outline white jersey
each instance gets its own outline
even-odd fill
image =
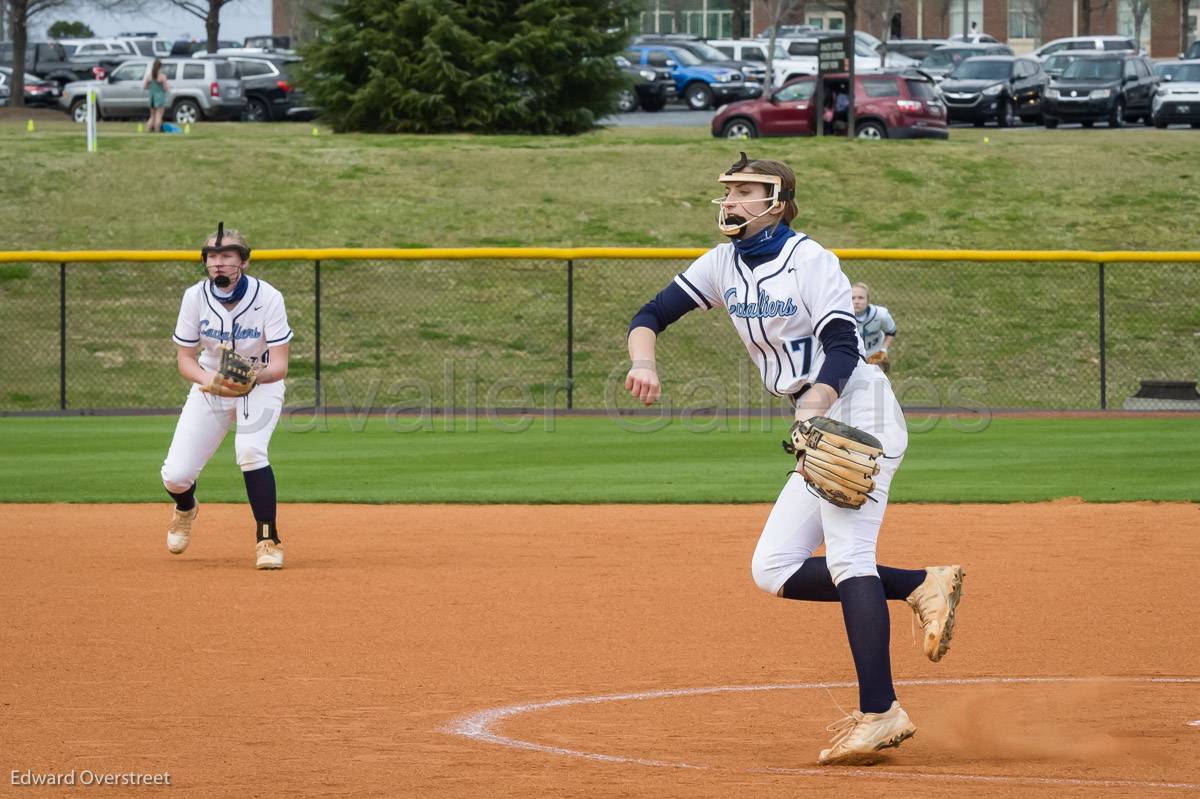
[[[674,280],[702,309],[724,307],[758,369],[765,387],[772,395],[789,396],[816,379],[825,357],[819,336],[826,325],[837,318],[855,324],[849,280],[841,270],[837,256],[798,232],[774,259],[752,269],[739,258],[732,243],[722,244],[707,252]]]
[[[865,350],[865,354],[869,356],[881,350],[885,336],[894,336],[897,330],[895,322],[887,308],[883,306],[869,305],[862,317],[855,316],[859,331]]]
[[[208,278],[185,290],[173,338],[179,346],[202,346],[199,364],[207,370],[215,371],[219,368],[221,347],[232,347],[234,351],[258,364],[267,362],[265,355],[269,347],[289,342],[294,335],[288,323],[282,294],[266,282],[248,275],[249,286],[242,300],[229,310],[212,295]]]

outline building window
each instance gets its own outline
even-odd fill
[[[839,31],[844,31],[845,27],[845,18],[843,12],[830,11],[818,12],[814,11],[805,14],[805,20],[806,23],[815,27],[820,30]]]
[[[1133,11],[1133,4],[1128,0],[1120,0],[1118,4],[1118,20],[1117,33],[1134,39],[1136,26]],[[1149,3],[1141,3],[1144,13],[1141,21],[1139,46],[1148,47],[1151,34],[1151,16]]]
[[[1010,39],[1028,39],[1041,40],[1040,24],[1029,0],[1010,0],[1009,4],[1008,25],[1008,35]]]
[[[953,2],[949,10],[947,36],[961,35],[964,31],[962,2]],[[969,9],[967,27],[968,31],[971,22],[976,23],[976,32],[981,33],[986,33],[983,27],[983,0],[969,0]]]

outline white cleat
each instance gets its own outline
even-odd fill
[[[269,538],[256,543],[256,568],[262,570],[270,570],[281,569],[284,564],[284,556],[282,545],[276,543]]]
[[[916,729],[898,702],[894,702],[885,713],[864,713],[856,710],[850,715],[828,726],[828,730],[836,733],[830,747],[819,752],[819,764],[824,765],[865,764],[877,759],[875,753],[886,748],[898,747],[900,743],[914,735]]]
[[[173,554],[180,554],[184,552],[190,543],[190,534],[193,523],[198,513],[198,503],[189,511],[181,511],[175,508],[173,518],[168,528],[167,535],[167,550]]]
[[[913,610],[917,621],[921,624],[924,634],[923,648],[928,658],[935,663],[945,655],[950,644],[954,628],[956,607],[961,598],[963,580],[965,573],[959,565],[928,567],[926,579],[906,600]]]

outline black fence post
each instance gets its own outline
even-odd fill
[[[315,393],[314,408],[320,408],[322,404],[321,399],[321,280],[321,261],[316,259],[314,274],[314,298],[315,302],[314,315],[315,334],[314,339],[314,367]]]
[[[573,271],[573,260],[568,259],[567,264],[567,409],[569,410],[573,408],[573,312],[573,284],[574,280]]]
[[[67,366],[66,343],[67,338],[66,279],[66,263],[60,263],[60,380],[60,410],[65,410],[67,406]]]
[[[1105,290],[1105,264],[1101,262],[1098,266],[1098,300],[1099,322],[1099,362],[1100,384],[1100,409],[1107,409],[1106,343],[1106,313]]]

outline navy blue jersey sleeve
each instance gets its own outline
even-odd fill
[[[630,322],[629,332],[638,327],[648,327],[657,334],[688,312],[699,307],[695,300],[676,283],[672,282],[641,308]]]
[[[822,383],[831,386],[840,395],[860,359],[855,325],[847,320],[840,318],[834,318],[825,325],[819,335],[825,358],[815,382]]]

